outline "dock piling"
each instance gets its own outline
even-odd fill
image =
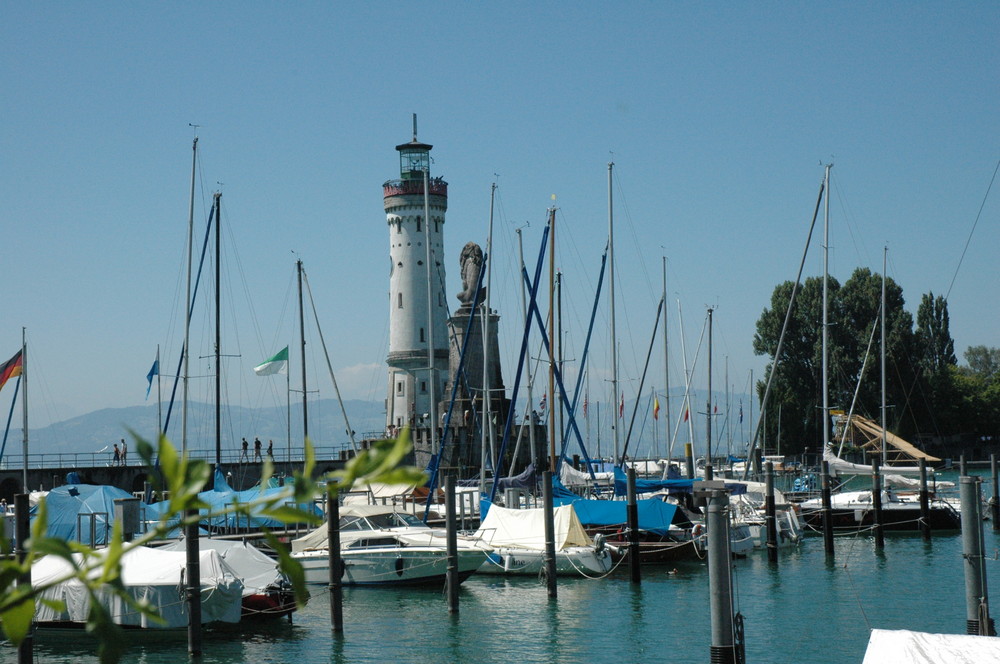
[[[768,562],[775,566],[778,562],[778,551],[776,519],[776,511],[774,491],[774,469],[773,462],[767,461],[765,464],[765,509],[766,543]]]

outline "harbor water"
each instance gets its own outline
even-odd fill
[[[441,589],[346,588],[344,596],[344,637],[332,638],[327,588],[315,585],[310,603],[289,621],[205,632],[201,661],[206,664],[253,663],[512,662],[709,662],[710,626],[707,568],[704,561],[643,568],[642,585],[631,585],[625,566],[603,579],[559,579],[557,599],[548,599],[545,585],[535,578],[512,579],[475,575],[461,586],[459,614],[450,616]],[[809,536],[797,547],[782,549],[777,567],[769,565],[763,551],[732,562],[736,608],[744,617],[747,662],[837,664],[862,661],[871,628],[963,634],[966,615],[961,534],[936,534],[928,543],[918,535],[894,534],[887,536],[884,552],[876,551],[872,537],[861,535],[837,536],[835,557],[827,559],[821,537]],[[171,664],[188,659],[184,634],[153,636],[147,634],[132,639],[122,662],[141,664]],[[38,635],[35,662],[96,663],[94,639],[83,633],[53,637]],[[997,555],[1000,539],[984,521],[988,589],[1000,594]],[[9,645],[0,650],[2,663],[16,663],[16,651]]]

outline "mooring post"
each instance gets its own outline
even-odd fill
[[[874,537],[876,550],[880,551],[884,550],[885,543],[884,538],[884,527],[882,503],[882,481],[879,464],[879,460],[877,457],[872,459],[872,502],[874,513]]]
[[[765,513],[766,535],[766,545],[769,564],[777,564],[778,560],[778,549],[776,519],[776,512],[774,490],[774,469],[773,462],[769,461],[765,463]]]
[[[693,479],[695,476],[695,472],[693,452],[693,445],[690,443],[685,443],[686,474],[688,479]]]
[[[831,489],[830,484],[829,465],[828,461],[822,461],[821,486],[822,516],[822,523],[825,551],[828,556],[834,556],[834,544],[832,514]]]
[[[445,479],[447,544],[447,555],[448,559],[446,585],[448,600],[448,613],[459,613],[459,586],[460,585],[458,564],[457,527],[455,508],[456,480],[454,475],[447,475]]]
[[[992,620],[989,615],[988,594],[983,552],[983,535],[980,514],[980,477],[963,475],[960,479],[961,513],[962,536],[966,594],[967,634],[973,635],[990,636],[994,635]]]
[[[543,474],[543,490],[545,545],[544,565],[548,594],[549,598],[557,598],[556,572],[555,545],[554,508],[552,481],[552,470],[545,470]]]
[[[920,530],[924,540],[931,540],[931,530],[929,518],[929,500],[927,480],[927,474],[926,459],[921,458],[919,461],[920,467],[920,488],[919,492],[920,510]]]
[[[199,509],[194,508],[186,510],[186,515],[190,521],[187,525],[185,533],[186,553],[186,598],[188,606],[188,650],[191,657],[200,658],[202,654],[201,624],[202,620],[201,601],[199,526]]]
[[[714,664],[734,664],[738,661],[734,639],[734,624],[729,536],[729,498],[726,490],[711,490],[708,501],[706,523],[707,527],[711,630],[710,661]]]
[[[333,634],[338,637],[343,635],[344,628],[343,617],[343,580],[344,566],[341,556],[339,502],[339,496],[335,488],[328,483],[326,500],[328,553],[329,565],[329,581],[328,585],[330,598],[331,622]]]
[[[30,536],[29,494],[16,494],[14,498],[15,516],[15,535],[18,561],[24,563],[28,553],[25,544]],[[30,628],[27,634],[18,647],[17,654],[17,664],[33,664],[33,637],[32,632]],[[25,572],[17,580],[17,586],[30,588],[32,582],[30,565]]]
[[[639,531],[638,518],[638,510],[636,496],[636,479],[634,467],[628,467],[627,472],[627,523],[629,548],[630,580],[632,584],[641,584]]]
[[[990,503],[992,527],[993,531],[1000,531],[1000,483],[998,483],[998,467],[996,454],[992,452],[991,458],[992,497]]]

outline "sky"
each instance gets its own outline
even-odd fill
[[[561,272],[566,373],[575,380],[608,229],[608,162],[613,162],[617,322],[622,392],[635,400],[666,271],[669,398],[676,415],[687,371],[696,389],[706,388],[705,319],[713,306],[713,389],[741,394],[768,362],[751,350],[755,324],[777,284],[795,278],[825,165],[833,163],[830,205],[830,274],[843,283],[858,266],[881,272],[882,250],[913,314],[924,292],[948,295],[951,330],[959,357],[971,345],[998,346],[1000,275],[994,264],[1000,240],[1000,186],[988,193],[1000,155],[1000,5],[993,2],[768,3],[586,2],[569,3],[264,3],[6,3],[0,23],[1,193],[5,286],[0,291],[0,361],[18,350],[24,329],[29,349],[31,428],[100,409],[148,404],[146,375],[160,347],[164,375],[173,374],[181,344],[193,137],[199,136],[194,219],[199,244],[214,191],[222,191],[223,370],[226,402],[262,407],[286,401],[281,379],[255,377],[250,368],[291,344],[293,384],[298,381],[295,260],[302,259],[338,385],[346,399],[384,399],[388,334],[388,238],[380,184],[400,174],[396,145],[410,140],[414,112],[421,141],[432,144],[432,174],[449,181],[444,260],[451,308],[458,306],[460,248],[471,239],[486,247],[494,183],[492,306],[500,312],[504,379],[511,386],[522,329],[517,265],[519,228],[527,262],[534,264],[549,206],[556,206],[556,266]],[[210,275],[197,298],[192,323],[192,398],[210,401],[214,329]],[[609,317],[605,289],[588,364],[590,403],[611,403]],[[334,396],[314,325],[309,322],[306,365],[314,397]],[[665,382],[662,341],[656,341],[640,404]],[[817,232],[807,258],[805,276],[822,275],[822,236]],[[0,409],[10,407],[10,383],[0,394]]]

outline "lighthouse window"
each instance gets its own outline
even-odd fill
[[[419,332],[420,342],[425,342],[425,332],[424,328],[420,328]]]
[[[403,308],[403,297],[402,293],[398,293],[397,296],[397,307],[399,308]]]
[[[426,381],[421,381],[421,391],[422,393],[426,393],[427,389],[427,385]]]
[[[421,219],[418,217],[416,221],[416,232],[419,233],[421,232]]]
[[[403,392],[403,382],[401,381],[397,383],[397,394],[402,396]]]
[[[435,220],[434,225],[434,232],[439,234],[440,230],[440,222],[437,220]]]

